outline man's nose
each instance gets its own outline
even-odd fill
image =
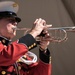
[[[13,25],[15,26],[19,23],[16,22],[14,22]]]

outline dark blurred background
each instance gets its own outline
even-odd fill
[[[18,16],[20,16],[22,20],[20,24],[19,22],[19,27],[24,27],[31,28],[36,18],[42,18],[46,20],[47,22],[47,24],[52,24],[54,28],[55,27],[64,27],[62,26],[66,27],[69,26],[67,27],[74,26],[75,24],[75,0],[7,0],[10,1],[14,1],[18,3],[20,7],[19,8]],[[51,43],[49,46],[50,52],[51,50],[52,62],[52,75],[75,75],[75,58],[74,60],[75,54],[75,33],[71,32],[68,32],[68,40],[66,42],[56,43]],[[17,35],[13,40],[13,41],[19,38],[23,35],[23,31],[19,31],[18,30]],[[32,50],[36,55],[37,53],[37,57],[39,55],[38,52],[38,48],[34,49],[36,50]],[[0,0],[1,1],[8,1],[6,0]]]

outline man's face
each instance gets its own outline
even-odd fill
[[[16,37],[16,30],[13,28],[16,27],[18,23],[16,21],[14,18],[4,18],[0,20],[0,35],[5,37],[9,39],[12,39],[15,35]]]

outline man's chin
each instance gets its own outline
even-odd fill
[[[12,34],[10,37],[10,39],[13,39],[16,35],[17,34]]]

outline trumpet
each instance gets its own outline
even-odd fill
[[[67,32],[75,32],[75,26],[71,26],[73,27],[59,27],[51,28],[47,28],[47,29],[49,32],[50,36],[51,36],[49,41],[54,42],[58,42],[56,43],[62,42],[67,40],[68,38]],[[14,28],[19,31],[24,31],[24,35],[28,33],[31,29],[32,28]],[[40,36],[38,36],[35,38],[37,42],[41,41]]]

